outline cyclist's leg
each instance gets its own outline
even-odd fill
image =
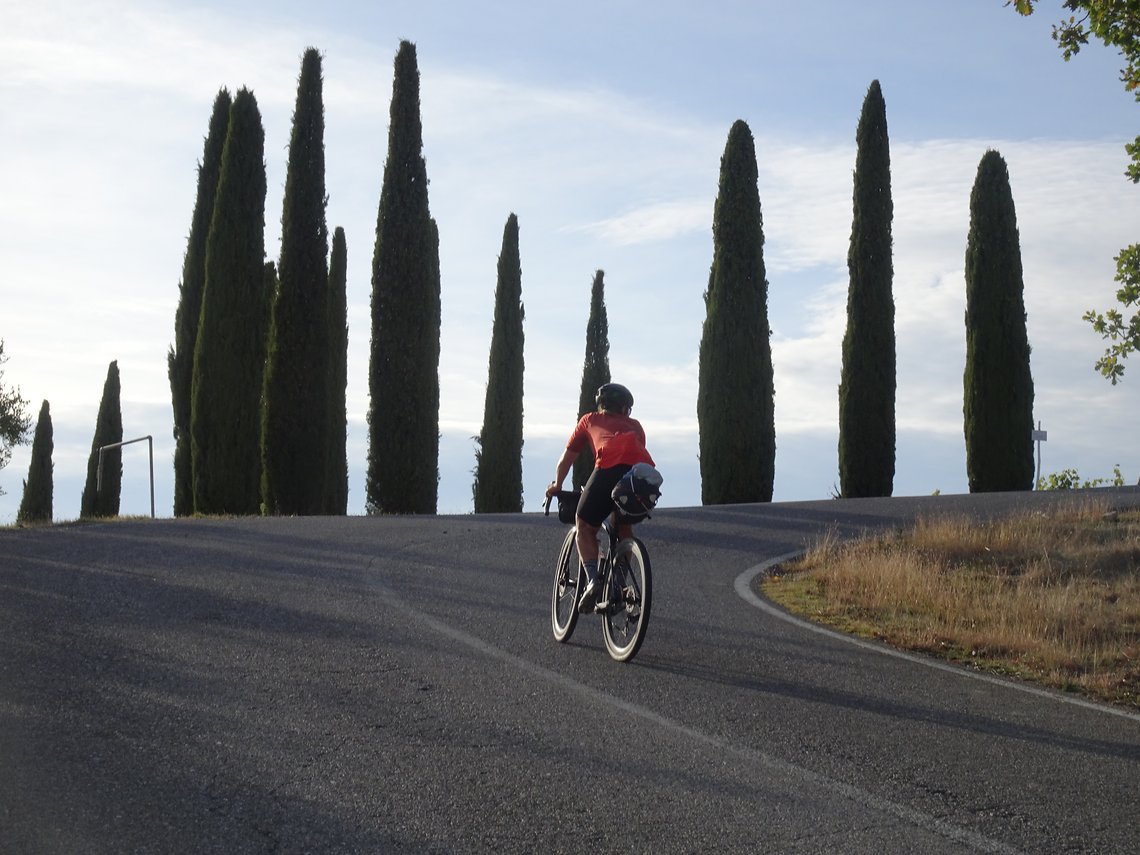
[[[578,530],[577,544],[582,561],[592,560],[596,561],[598,556],[597,533],[605,519],[614,514],[612,491],[622,476],[630,467],[626,465],[621,465],[602,469],[594,469],[584,486],[579,502],[576,523]]]
[[[590,562],[596,567],[599,555],[597,533],[600,526],[592,525],[580,516],[576,518],[576,542],[579,556],[584,565]]]
[[[591,600],[596,598],[598,578],[598,530],[613,508],[611,493],[621,474],[619,466],[593,470],[584,487],[579,501],[576,520],[577,532],[577,546],[587,577],[580,605],[587,608],[592,606]]]

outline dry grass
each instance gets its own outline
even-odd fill
[[[840,629],[883,640],[893,646],[931,654],[1133,708],[1140,708],[1140,511],[1109,513],[1103,506],[1087,505],[986,523],[957,519],[922,520],[909,530],[851,543],[828,537],[797,562],[785,566],[763,582],[764,594],[789,610]]]

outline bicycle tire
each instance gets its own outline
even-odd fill
[[[575,539],[576,529],[572,527],[567,534],[560,551],[555,570],[551,602],[551,625],[555,641],[564,642],[569,639],[575,627],[578,617],[577,596],[582,586],[582,570],[578,557]]]
[[[603,612],[603,635],[608,653],[616,661],[627,662],[635,656],[644,640],[648,625],[652,600],[652,577],[648,551],[638,538],[628,538],[619,544],[612,560],[611,570],[603,589],[603,598],[607,605]]]

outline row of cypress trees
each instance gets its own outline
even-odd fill
[[[252,93],[219,94],[206,142],[169,363],[175,416],[176,512],[344,513],[347,494],[344,397],[346,367],[345,258],[343,230],[334,235],[332,265],[327,265],[320,55],[311,48],[304,57],[290,152],[279,267],[265,261],[261,211],[264,203],[263,134]],[[437,500],[440,294],[438,229],[428,207],[415,46],[403,41],[396,56],[389,135],[373,256],[367,509],[370,513],[435,513]],[[722,161],[713,225],[714,244],[700,348],[698,408],[702,501],[707,504],[771,501],[775,470],[774,388],[755,147],[750,128],[740,120],[731,127]],[[895,391],[889,146],[882,93],[876,80],[868,90],[858,128],[849,267],[848,319],[839,392],[841,496],[890,495],[894,473]],[[987,154],[971,199],[971,228],[967,253],[968,337],[966,427],[971,489],[1025,489],[1030,484],[996,475],[998,463],[1031,448],[1029,432],[1020,430],[1033,401],[1026,343],[1016,390],[989,382],[1017,350],[1016,327],[1025,341],[1017,235],[1000,225],[1011,219]],[[509,215],[499,265],[484,420],[477,444],[473,495],[476,512],[521,510],[523,312],[517,217]],[[594,278],[578,415],[593,409],[593,390],[610,379],[603,270]],[[999,424],[992,410],[1018,408],[1017,424],[995,427],[1002,442],[977,426]],[[576,487],[589,475],[589,459],[573,473]],[[1001,257],[978,249],[993,242],[1006,247]],[[1015,341],[1012,349],[983,344],[1004,337]],[[981,394],[975,387],[1000,388],[999,394]]]
[[[772,497],[775,458],[774,393],[763,247],[764,242],[753,137],[746,124],[739,120],[731,128],[722,161],[713,227],[714,249],[700,349],[698,407],[702,501],[706,504],[769,501]],[[1033,484],[1032,425],[1033,383],[1030,371],[1020,247],[1008,170],[999,153],[990,150],[982,157],[971,194],[966,256],[966,355],[963,410],[970,492],[1031,489]],[[869,86],[856,132],[857,152],[853,193],[853,223],[848,255],[849,287],[839,400],[839,469],[842,497],[891,496],[894,476],[896,367],[891,226],[893,215],[885,102],[877,79]]]
[[[217,98],[199,174],[199,188],[180,290],[175,341],[168,358],[175,423],[175,513],[346,513],[347,483],[345,390],[347,377],[346,241],[342,228],[334,232],[330,264],[324,177],[324,122],[319,51],[311,47],[304,53],[294,116],[283,210],[281,255],[277,264],[264,262],[264,134],[254,95],[243,88],[231,101],[224,89]],[[437,503],[440,300],[438,230],[428,208],[415,46],[404,40],[396,53],[388,152],[380,198],[372,272],[372,333],[369,374],[369,445],[366,504],[369,513],[434,513]]]
[[[121,410],[121,387],[117,361],[112,361],[109,365],[97,416],[80,508],[81,518],[115,517],[119,514],[122,476],[122,454],[123,428]],[[36,424],[28,476],[23,485],[23,493],[16,520],[20,524],[52,522],[54,485],[53,470],[54,436],[49,401],[43,400]],[[100,448],[115,446],[106,449],[100,462]]]
[[[244,87],[233,97],[223,88],[216,97],[204,149],[175,322],[175,342],[168,355],[175,437],[175,515],[198,513],[277,514],[344,513],[347,500],[347,468],[343,451],[346,425],[344,388],[347,370],[346,253],[343,230],[336,231],[330,268],[325,194],[323,88],[320,51],[309,47],[303,56],[291,137],[282,218],[281,256],[277,263],[265,261],[264,206],[266,191],[263,126],[255,95]]]
[[[997,151],[989,150],[982,157],[971,193],[965,269],[966,289],[966,362],[964,372],[964,427],[970,492],[1030,489],[1033,485],[1032,414],[1034,393],[1023,295],[1024,287],[1016,217],[1007,166]],[[885,104],[877,79],[868,89],[857,130],[857,155],[854,180],[852,232],[848,260],[850,278],[839,402],[839,452],[840,496],[888,496],[892,494],[895,465],[895,425],[896,359],[894,327],[890,161]]]

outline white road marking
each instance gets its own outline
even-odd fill
[[[989,683],[1058,702],[1066,703],[1108,714],[1119,716],[1140,722],[1140,714],[1014,681],[975,671],[867,641],[811,622],[790,614],[772,604],[754,592],[753,583],[756,577],[779,565],[801,556],[803,552],[793,552],[770,559],[745,571],[735,578],[734,587],[739,596],[751,605],[771,616],[795,625],[800,628],[875,652],[960,676]]]

